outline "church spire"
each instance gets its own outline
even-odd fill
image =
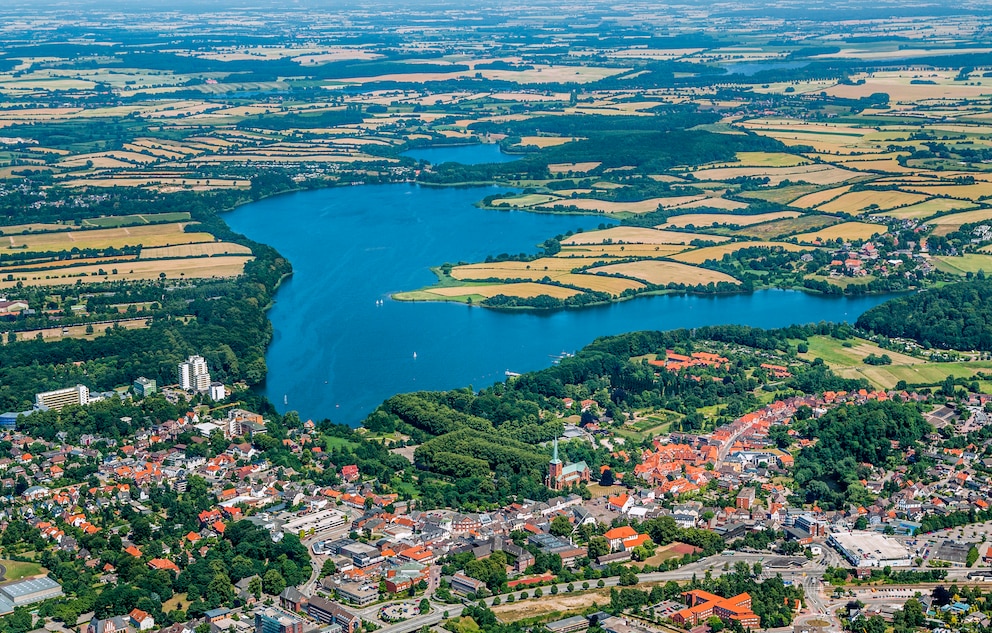
[[[550,464],[560,464],[561,462],[559,458],[558,451],[558,440],[557,435],[554,440],[553,447],[553,453],[552,458]]]

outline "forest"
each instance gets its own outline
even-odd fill
[[[923,417],[918,405],[911,403],[869,401],[856,406],[844,406],[833,408],[821,417],[794,422],[801,437],[818,441],[802,449],[795,460],[794,478],[806,503],[817,503],[820,507],[833,509],[845,507],[849,504],[868,504],[873,496],[860,481],[873,478],[867,474],[875,465],[893,468],[903,462],[906,452],[919,448],[918,441],[926,434],[932,431],[932,427]]]
[[[857,327],[891,338],[900,337],[916,340],[926,348],[933,347],[947,349],[992,351],[992,280],[976,279],[893,299],[862,314],[857,321]]]

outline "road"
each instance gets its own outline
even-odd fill
[[[735,553],[734,556],[715,556],[695,562],[673,571],[638,574],[639,582],[651,584],[661,582],[690,580],[693,576],[702,577],[708,570],[715,576],[733,572],[734,562],[742,560],[752,563],[765,558],[772,558],[767,554]],[[381,628],[379,633],[411,633],[425,626],[432,626],[442,621],[445,611],[451,618],[461,614],[463,608],[461,604],[449,605],[434,603],[432,613],[415,617],[403,622]],[[806,580],[821,577],[826,566],[816,563],[811,563],[803,568],[796,570],[768,570],[767,575],[781,574],[783,579],[806,585]],[[619,578],[615,577],[602,579],[604,588],[617,586]],[[567,583],[558,583],[559,594],[567,593]],[[542,587],[545,599],[549,596],[551,586]],[[491,607],[494,597],[485,599],[485,603]],[[590,587],[598,587],[598,581],[590,581]],[[727,572],[723,568],[724,563],[729,563]],[[580,586],[582,581],[571,584]],[[505,594],[500,596],[501,600],[505,598]]]

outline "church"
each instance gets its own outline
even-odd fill
[[[549,471],[546,480],[546,486],[552,490],[559,491],[581,482],[590,482],[590,469],[584,461],[563,465],[558,453],[558,441],[555,437],[553,447],[553,454],[549,466]]]

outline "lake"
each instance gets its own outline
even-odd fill
[[[269,315],[276,333],[267,355],[269,375],[263,391],[279,410],[298,410],[303,418],[324,419],[356,425],[385,398],[400,392],[454,388],[470,385],[477,389],[504,379],[506,371],[523,372],[547,367],[559,353],[575,351],[600,336],[644,329],[666,329],[728,323],[770,327],[824,320],[851,321],[885,297],[830,298],[778,290],[759,291],[749,295],[645,297],[613,305],[550,313],[502,312],[458,304],[392,301],[389,294],[425,286],[436,280],[429,267],[445,262],[478,261],[497,253],[535,252],[535,245],[566,230],[593,229],[606,220],[602,217],[485,210],[472,206],[486,195],[508,190],[496,187],[430,188],[406,183],[332,188],[284,195],[247,205],[223,216],[234,230],[273,246],[293,263],[294,275],[281,286]]]

